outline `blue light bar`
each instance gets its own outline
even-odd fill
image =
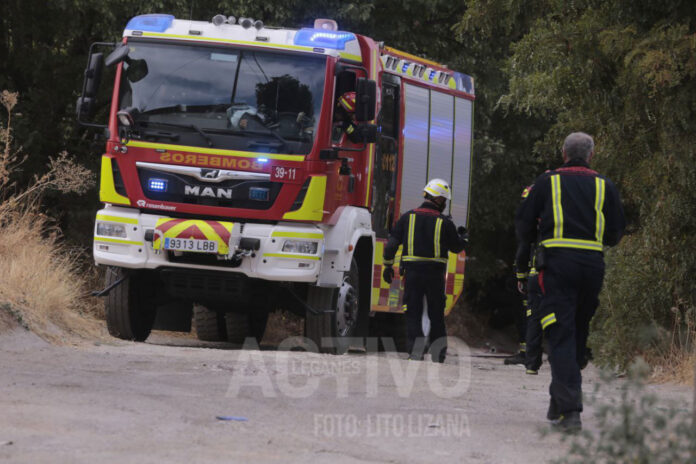
[[[268,158],[261,157],[256,160],[260,163],[264,163],[268,162]]]
[[[150,191],[159,192],[163,192],[167,190],[167,180],[163,179],[154,178],[150,178],[148,181],[148,188]]]
[[[410,65],[410,63],[406,62],[402,65],[402,71],[400,72],[405,73]]]
[[[163,14],[147,14],[145,15],[140,15],[133,18],[127,24],[126,29],[153,32],[163,32],[170,27],[175,17],[171,15]]]
[[[433,70],[429,74],[429,80],[433,81],[435,77],[437,72]]]
[[[296,33],[294,40],[294,44],[304,46],[329,48],[339,50],[344,50],[347,42],[357,39],[353,33],[338,31],[330,31],[319,29],[304,28]]]

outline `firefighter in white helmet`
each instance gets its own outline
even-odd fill
[[[448,183],[441,179],[432,179],[424,188],[425,201],[417,208],[408,212],[401,216],[392,231],[384,250],[383,260],[384,264],[383,279],[390,284],[394,276],[393,263],[399,245],[403,245],[400,269],[404,274],[405,286],[403,302],[407,320],[408,347],[411,359],[422,359],[426,345],[422,327],[423,304],[425,296],[431,326],[429,340],[431,358],[435,362],[444,362],[447,347],[444,314],[446,300],[445,289],[445,277],[449,252],[458,253],[464,249],[469,242],[465,227],[457,228],[450,218],[443,214],[448,200],[451,200],[451,191]]]

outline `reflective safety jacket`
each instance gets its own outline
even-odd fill
[[[406,269],[411,266],[431,266],[435,269],[445,271],[448,258],[448,252],[458,253],[466,247],[466,240],[458,235],[456,228],[451,219],[441,214],[435,205],[429,201],[425,201],[419,208],[409,211],[400,217],[391,233],[387,243],[384,248],[383,261],[385,265],[392,265],[399,246],[403,244],[401,262],[401,266]]]
[[[515,219],[515,223],[518,240],[529,243],[537,242],[537,225],[540,244],[547,248],[562,248],[603,252],[603,246],[613,246],[619,243],[625,228],[625,218],[618,191],[611,181],[590,168],[585,161],[574,158],[556,170],[543,173],[535,182],[531,191],[518,210]]]

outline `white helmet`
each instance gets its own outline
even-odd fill
[[[444,180],[437,178],[429,181],[427,185],[424,188],[424,192],[434,197],[443,197],[448,200],[451,200],[451,191],[448,183]]]

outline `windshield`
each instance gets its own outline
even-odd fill
[[[323,94],[326,61],[324,57],[207,46],[129,41],[130,52],[123,66],[120,90],[119,110],[127,109],[135,121],[125,137],[134,139],[164,141],[168,143],[250,151],[307,154],[311,149],[320,113]]]

